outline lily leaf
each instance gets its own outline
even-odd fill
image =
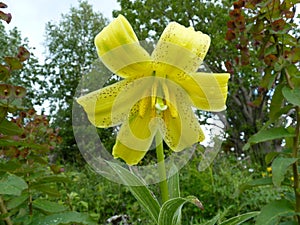
[[[141,205],[148,213],[153,220],[157,223],[159,215],[160,206],[157,200],[151,192],[146,186],[144,182],[138,177],[132,173],[128,170],[119,165],[119,164],[111,162],[107,162],[108,164],[115,172],[124,183],[128,185],[128,188],[137,200]]]
[[[201,225],[211,225],[215,225],[220,218],[220,214],[218,214],[210,220],[205,222],[206,223],[202,224]],[[198,224],[196,225],[200,225],[201,224]]]
[[[229,219],[219,224],[220,225],[239,225],[248,220],[258,215],[261,212],[256,211],[255,212],[251,212],[236,216]]]
[[[203,209],[202,203],[195,197],[193,196],[189,196],[185,198],[180,197],[171,199],[167,201],[163,204],[159,214],[158,223],[158,225],[180,225],[181,223],[181,210],[184,204],[189,202],[194,204],[198,207],[202,209]]]
[[[168,182],[169,196],[171,199],[174,198],[180,197],[180,193],[179,178],[178,170],[175,165],[171,165],[173,166],[170,169],[170,174],[174,174],[168,179]]]

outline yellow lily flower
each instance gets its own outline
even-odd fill
[[[210,43],[209,36],[191,28],[187,28],[175,22],[171,22],[165,29],[151,55],[141,46],[131,26],[124,16],[120,15],[95,37],[95,43],[98,55],[107,68],[124,79],[114,84],[80,97],[76,100],[85,110],[91,123],[97,127],[104,128],[122,124],[112,153],[115,158],[122,158],[128,165],[135,165],[143,158],[150,147],[157,132],[160,132],[165,142],[173,151],[177,152],[204,140],[204,135],[197,118],[193,111],[193,107],[203,110],[212,111],[220,111],[226,108],[225,104],[227,95],[227,84],[229,77],[228,73],[217,74],[197,72],[208,50]]]

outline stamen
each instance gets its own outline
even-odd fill
[[[139,103],[139,116],[143,118],[145,115],[147,107],[149,107],[147,103],[148,98],[143,98],[139,101],[138,105]]]
[[[153,86],[152,87],[151,103],[151,108],[155,107],[157,94],[157,82],[154,82]]]
[[[156,108],[158,112],[159,113],[166,110],[168,107],[164,102],[162,98],[158,97],[156,99],[155,109]]]
[[[176,109],[176,99],[174,95],[174,94],[169,92],[169,89],[165,83],[162,84],[162,85],[165,98],[166,102],[167,106],[168,105],[170,113],[173,118],[176,118],[178,115],[178,113]],[[172,101],[171,99],[172,97]]]

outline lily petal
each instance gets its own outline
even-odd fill
[[[175,22],[171,22],[165,29],[160,38],[155,49],[152,54],[152,57],[155,63],[154,65],[154,69],[157,73],[162,74],[162,76],[171,74],[177,74],[178,76],[182,76],[186,73],[196,72],[204,58],[207,52],[210,45],[210,37],[207,35],[199,31],[196,32],[192,27],[187,28]]]
[[[87,114],[90,121],[93,125],[97,127],[104,128],[115,126],[125,121],[128,117],[132,110],[134,105],[143,98],[147,96],[151,96],[151,88],[156,77],[150,76],[152,77],[148,77],[137,79],[126,79],[83,96],[77,99],[77,102],[83,107]]]
[[[112,110],[115,102],[117,97],[121,97],[120,92],[125,89],[127,85],[132,81],[129,80],[124,80],[114,84],[92,92],[77,99],[77,101],[85,110],[90,121],[94,126],[104,128],[114,126],[122,122],[125,118],[126,113],[131,110],[127,107],[127,101],[125,101],[117,107],[114,107],[118,109],[113,112]]]
[[[169,97],[169,102],[165,103],[168,105],[169,109],[162,112],[162,119],[164,124],[160,123],[160,130],[162,133],[164,140],[170,148],[174,151],[180,151],[188,147],[190,147],[194,144],[202,141],[205,139],[204,134],[196,117],[191,107],[192,103],[186,94],[185,90],[178,85],[170,82],[166,82],[168,83],[169,93],[172,93]],[[176,111],[176,113],[173,112]]]
[[[227,97],[228,85],[227,86],[230,75],[229,73],[195,73],[188,76],[183,80],[178,79],[174,81],[184,88],[192,100],[194,106],[201,110],[212,111],[221,111],[226,109],[226,105],[225,105]]]
[[[146,155],[147,151],[135,150],[130,148],[125,145],[124,145],[119,141],[117,140],[113,148],[113,152],[112,153],[115,159],[116,158],[120,158],[124,160],[128,165],[135,165],[139,163],[144,157]]]
[[[146,97],[137,103],[132,109],[128,120],[124,122],[120,129],[117,137],[117,141],[113,149],[113,156],[116,158],[122,158],[127,164],[132,165],[137,164],[144,156],[151,145],[154,137],[157,131],[157,124],[154,117],[155,115],[155,108],[150,107],[151,103],[151,97]],[[145,104],[145,111],[141,117],[140,113],[140,104]]]
[[[141,47],[137,38],[131,26],[125,17],[120,15],[115,19],[98,34],[95,38],[95,45],[96,45],[98,54],[103,63],[114,73],[124,78],[129,77],[148,75],[149,71],[151,58],[147,51]]]

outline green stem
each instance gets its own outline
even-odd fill
[[[296,213],[300,213],[300,195],[299,178],[298,167],[298,163],[297,161],[293,164],[293,168],[294,186],[294,191],[296,199],[296,204],[295,209]],[[296,158],[298,157],[299,146],[300,130],[300,108],[298,105],[296,108],[296,126],[295,135],[293,143],[293,157]],[[298,224],[300,225],[300,217],[298,214],[297,216]]]
[[[167,181],[166,171],[164,157],[163,143],[161,135],[158,130],[156,137],[156,151],[158,167],[159,176],[161,181],[159,184],[162,198],[162,203],[166,202],[169,198],[168,184]]]
[[[7,214],[8,212],[5,205],[3,200],[1,196],[0,197],[0,214]],[[13,224],[10,217],[8,217],[10,216],[6,217],[3,219],[6,223],[8,225],[13,225]]]

